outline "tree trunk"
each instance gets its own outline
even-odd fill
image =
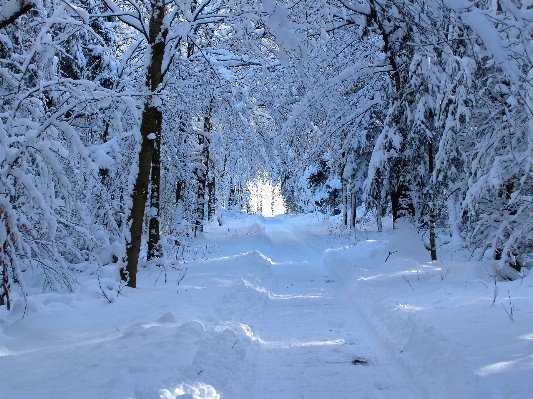
[[[199,136],[199,145],[202,147],[201,156],[202,159],[201,164],[196,170],[197,182],[197,193],[195,229],[194,235],[196,236],[197,232],[203,232],[203,226],[205,218],[205,203],[206,189],[208,169],[208,161],[209,153],[206,147],[208,146],[207,141],[204,136]]]
[[[436,244],[435,223],[434,197],[434,193],[435,187],[433,178],[434,166],[434,160],[432,143],[430,142],[428,145],[428,159],[429,163],[430,187],[430,194],[431,198],[429,204],[429,221],[428,219],[429,227],[430,249],[431,257],[432,261],[437,260]]]
[[[205,204],[209,163],[209,140],[203,135],[198,135],[198,145],[202,147],[201,154],[201,165],[196,169],[197,183],[197,196],[196,213],[195,230],[194,235],[196,236],[197,232],[203,232],[203,226],[205,219]],[[211,118],[211,109],[209,109],[208,114],[204,119],[203,131],[206,133],[212,131]]]
[[[163,256],[160,241],[160,171],[160,156],[161,134],[156,134],[152,154],[151,176],[150,185],[150,211],[149,228],[148,247],[147,260],[149,261],[155,258],[159,258]]]
[[[181,181],[177,181],[176,183],[175,200],[176,206],[177,206],[181,198],[181,193],[183,186],[183,182]]]
[[[356,225],[356,196],[355,192],[352,191],[351,194],[351,210],[350,227],[351,229],[355,229]]]
[[[182,205],[181,194],[183,187],[184,183],[179,180],[176,182],[175,199],[174,225],[173,228],[173,236],[177,236],[178,232],[180,229],[181,224],[183,220],[183,209]],[[178,239],[175,239],[174,242],[176,246],[180,246],[181,244]]]
[[[216,192],[215,177],[212,177],[210,181],[207,183],[208,199],[208,219],[209,221],[213,220],[213,219],[215,215],[217,203],[216,198]]]
[[[228,197],[227,206],[228,209],[232,209],[234,206],[236,202],[236,188],[233,183],[233,181],[231,181],[230,184],[230,188]]]
[[[376,169],[376,197],[375,201],[376,207],[376,218],[377,232],[382,232],[383,228],[382,221],[383,212],[382,197],[381,174],[380,169]]]
[[[238,194],[238,202],[237,204],[239,208],[238,210],[241,211],[243,207],[244,201],[244,191],[243,187],[240,182],[237,190]]]
[[[376,214],[376,220],[377,228],[377,232],[382,232],[383,228],[382,219],[382,208],[381,201],[379,201],[377,205]]]
[[[132,195],[132,204],[128,220],[130,224],[130,234],[127,238],[126,249],[125,268],[121,269],[121,277],[129,287],[136,288],[136,279],[142,236],[142,231],[145,208],[147,199],[154,145],[157,138],[161,136],[162,120],[162,112],[153,105],[151,95],[145,101],[140,127],[141,139],[141,147],[138,160],[138,171]],[[154,94],[163,78],[161,70],[163,60],[167,31],[161,31],[163,25],[164,7],[162,2],[152,1],[152,8],[150,18],[150,28],[148,44],[151,48],[147,55],[147,73],[145,86]],[[150,134],[155,134],[155,140],[147,138]]]
[[[342,196],[343,213],[342,215],[343,223],[346,227],[348,224],[348,190],[347,185],[343,180],[342,182]]]

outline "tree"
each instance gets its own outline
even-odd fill
[[[106,26],[100,26],[99,31],[88,24],[87,12],[61,2],[52,1],[38,13],[27,13],[5,28],[0,45],[0,58],[3,65],[1,85],[2,99],[0,125],[0,241],[1,248],[0,257],[2,280],[1,301],[9,306],[9,290],[12,282],[19,284],[23,297],[27,294],[23,277],[24,272],[32,270],[41,274],[45,290],[73,289],[75,281],[74,270],[91,262],[102,264],[103,260],[97,260],[102,247],[108,247],[111,241],[120,240],[120,208],[117,204],[120,193],[116,190],[117,199],[109,199],[111,186],[105,179],[121,166],[115,165],[113,159],[118,159],[121,145],[129,140],[122,135],[125,129],[131,128],[127,121],[132,115],[127,105],[129,97],[110,90],[120,79],[110,81],[105,78],[113,57],[109,47],[114,39]],[[76,70],[64,68],[61,57],[72,57],[71,63],[76,65]],[[80,45],[75,54],[69,52],[74,41]],[[108,126],[102,131],[96,126]],[[90,59],[90,65],[82,61]]]
[[[531,7],[525,2],[514,1],[482,2],[471,8],[450,3],[449,7],[458,15],[470,37],[478,38],[466,41],[473,54],[477,67],[473,73],[472,105],[469,119],[458,135],[467,150],[463,181],[462,204],[467,241],[473,248],[477,248],[480,257],[488,256],[498,260],[498,272],[502,278],[516,278],[516,271],[506,266],[519,270],[532,251],[532,226],[530,217],[532,185],[530,171],[532,161],[531,122],[531,84],[532,54],[530,45],[524,45],[531,37],[532,22],[528,16]]]
[[[375,35],[380,42],[382,61],[366,66],[388,80],[381,93],[382,125],[371,139],[372,155],[368,161],[364,195],[367,204],[375,204],[380,215],[385,197],[389,198],[394,219],[406,216],[429,228],[431,258],[436,259],[435,224],[446,219],[447,206],[462,186],[463,208],[467,217],[464,227],[471,245],[479,247],[482,256],[489,247],[497,259],[519,267],[519,259],[531,250],[529,238],[529,220],[523,212],[528,208],[525,201],[530,192],[528,172],[521,166],[530,164],[529,141],[525,121],[530,119],[528,79],[526,71],[530,70],[529,32],[528,5],[519,1],[465,2],[408,0],[370,0],[349,2],[332,0],[326,7],[314,3],[310,10],[314,17],[298,9],[290,16],[302,23],[301,35],[314,45],[310,38],[320,38],[323,47],[349,37],[348,32],[363,27],[351,42],[360,45],[363,38]],[[296,107],[289,122],[296,127],[302,109],[309,109],[310,101],[319,91],[314,83],[313,88]],[[332,136],[325,133],[332,124],[325,124],[318,135],[305,128],[308,142],[298,148],[315,147],[323,134],[329,141]],[[332,156],[347,160],[350,152],[337,146]],[[339,167],[345,179],[349,179],[353,169],[340,162]],[[341,74],[343,80],[358,73],[360,69],[353,68]],[[313,118],[303,116],[299,129]],[[360,106],[369,100],[363,97],[356,103]],[[351,62],[359,62],[362,56],[356,56]],[[345,48],[341,46],[338,54],[343,54]],[[487,241],[492,235],[494,231],[496,239]],[[323,110],[325,115],[333,114]]]

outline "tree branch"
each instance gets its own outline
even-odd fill
[[[13,23],[17,19],[21,16],[28,12],[37,5],[34,3],[26,3],[26,0],[12,0],[11,2],[16,4],[16,8],[7,13],[9,15],[5,15],[5,8],[7,7],[2,7],[0,14],[0,29],[2,29]],[[7,2],[4,6],[8,4]]]

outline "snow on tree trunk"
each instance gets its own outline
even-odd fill
[[[197,232],[204,232],[204,224],[206,217],[206,196],[209,168],[209,159],[210,153],[209,149],[210,143],[205,134],[210,133],[212,129],[211,112],[211,107],[210,105],[207,116],[204,116],[203,133],[198,135],[198,145],[200,148],[200,162],[197,166],[195,171],[197,182],[197,191],[194,235],[196,236]]]
[[[212,221],[214,219],[216,211],[217,206],[216,191],[216,186],[215,177],[213,176],[209,181],[207,184],[208,204],[208,221]]]
[[[160,242],[160,196],[161,174],[161,134],[157,134],[154,139],[151,164],[149,212],[150,212],[149,225],[147,261],[149,261],[155,258],[159,258],[163,256],[161,243]]]
[[[129,216],[130,232],[126,245],[126,267],[121,272],[121,278],[127,282],[128,286],[135,288],[137,271],[141,246],[144,215],[148,194],[148,190],[155,142],[160,142],[162,123],[162,112],[158,107],[159,103],[156,92],[163,79],[162,69],[165,45],[166,30],[162,30],[165,7],[163,1],[152,1],[150,14],[147,59],[147,73],[145,87],[152,95],[146,98],[140,126],[141,138],[141,147],[138,159],[138,172],[132,194],[132,204]]]

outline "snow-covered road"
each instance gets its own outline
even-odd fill
[[[211,226],[197,243],[196,260],[187,263],[187,274],[169,268],[165,284],[161,268],[154,266],[139,270],[140,288],[116,290],[113,264],[100,271],[100,283],[96,276],[78,275],[79,289],[73,294],[39,293],[38,279],[33,286],[26,313],[23,299],[16,300],[11,313],[0,308],[0,399],[165,399],[186,398],[205,399],[228,398],[232,399],[493,398],[531,398],[533,383],[528,377],[533,369],[533,301],[531,277],[499,288],[512,295],[515,321],[510,323],[502,307],[508,306],[507,298],[498,298],[494,307],[492,285],[476,263],[445,262],[438,265],[426,261],[427,253],[416,234],[407,230],[394,233],[359,232],[358,240],[317,216],[266,218],[234,215],[223,227]],[[103,298],[104,289],[112,303]]]
[[[265,232],[272,242],[272,246],[265,254],[273,260],[271,281],[266,288],[270,294],[261,314],[250,315],[249,324],[256,326],[254,330],[261,339],[256,365],[254,399],[278,398],[381,398],[416,398],[409,381],[371,333],[348,297],[348,290],[343,288],[343,281],[335,281],[321,263],[325,243],[322,238],[294,226],[266,224]]]
[[[319,246],[309,246],[320,241],[320,237],[305,233],[295,227],[288,229],[266,227],[266,234],[272,239],[271,258],[285,260],[272,264],[272,282],[269,287],[270,295],[263,312],[254,323],[258,335],[262,340],[258,353],[254,398],[260,399],[275,398],[391,398],[414,398],[418,396],[412,391],[409,381],[373,336],[347,296],[348,292],[342,281],[334,280],[321,263],[323,252]]]

